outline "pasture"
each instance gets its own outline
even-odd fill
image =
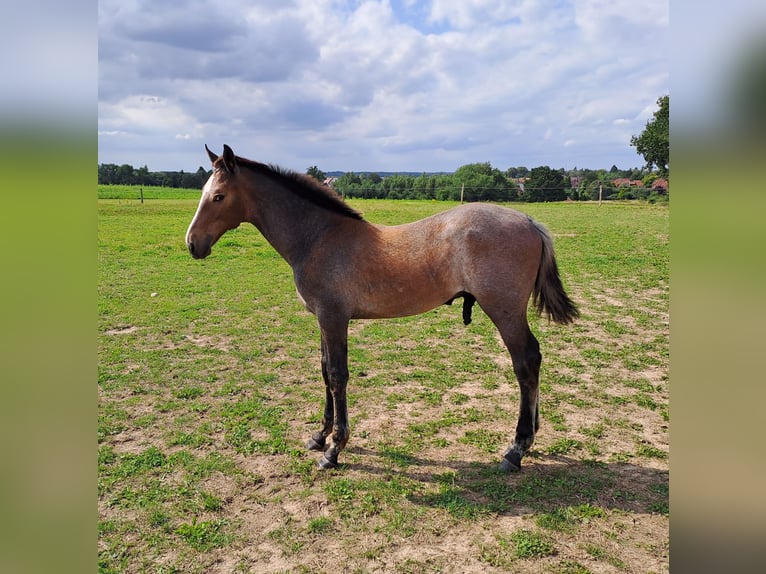
[[[513,205],[545,224],[553,234],[562,280],[583,314],[573,325],[559,326],[530,314],[531,326],[541,344],[540,430],[519,474],[501,474],[496,467],[515,430],[519,393],[510,361],[493,325],[477,305],[470,326],[462,324],[460,302],[411,318],[352,322],[349,337],[349,410],[352,434],[338,470],[320,471],[316,464],[320,454],[306,451],[303,443],[320,424],[324,397],[316,320],[297,300],[289,267],[250,224],[225,234],[205,261],[192,260],[182,239],[197,205],[196,199],[148,199],[142,204],[131,193],[98,202],[99,403],[98,444],[99,572],[138,572],[463,572],[656,572],[668,572],[669,208],[632,203],[573,203]],[[447,202],[359,200],[349,202],[373,222],[392,224],[418,219],[455,205]]]

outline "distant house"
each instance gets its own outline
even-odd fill
[[[571,176],[570,179],[570,187],[573,189],[578,189],[580,185],[581,181],[581,177],[579,176]]]
[[[333,184],[337,181],[338,177],[328,177],[323,180],[323,184],[324,184],[330,187],[333,187]]]
[[[627,187],[643,187],[643,182],[640,180],[632,180],[628,178],[617,178],[611,181],[616,188]]]
[[[529,181],[530,177],[520,177],[518,178],[511,179],[518,185],[520,193],[523,193],[525,190],[525,182]]]
[[[661,192],[667,192],[668,188],[668,181],[663,178],[658,178],[654,180],[651,186],[652,189]]]

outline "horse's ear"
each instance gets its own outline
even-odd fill
[[[215,163],[215,162],[218,158],[218,156],[209,149],[205,143],[205,148],[210,159],[211,163]]]
[[[224,144],[223,149],[223,157],[224,165],[227,171],[233,174],[237,168],[236,158],[234,153],[228,145]]]

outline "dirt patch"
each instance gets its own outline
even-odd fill
[[[118,327],[106,330],[104,334],[109,336],[129,334],[138,331],[138,326],[124,326],[122,327]]]

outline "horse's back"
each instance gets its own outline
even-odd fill
[[[515,259],[533,250],[536,265],[539,261],[540,234],[530,216],[510,208],[491,204],[472,203],[462,205],[442,213],[446,229],[459,241],[465,255],[475,260],[484,260],[494,265],[507,257]]]
[[[512,208],[486,203],[471,203],[458,206],[436,215],[441,215],[456,222],[462,230],[473,233],[482,233],[495,236],[499,234],[504,236],[508,234],[522,235],[530,231],[533,226],[531,218],[527,215]]]
[[[527,215],[511,208],[485,203],[470,203],[460,205],[418,221],[395,226],[377,226],[384,236],[392,241],[401,240],[411,242],[420,240],[426,243],[449,241],[458,241],[464,244],[471,241],[491,242],[517,242],[534,241],[537,237],[532,220]]]

